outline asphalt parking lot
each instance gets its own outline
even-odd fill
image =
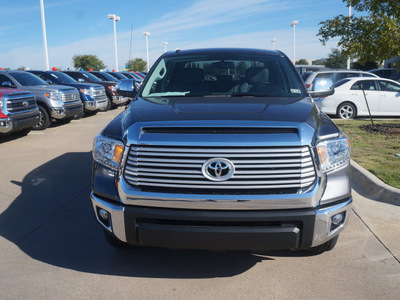
[[[354,191],[354,205],[356,214],[352,214],[349,227],[342,233],[335,249],[320,255],[310,255],[303,252],[277,251],[261,253],[229,252],[225,253],[196,251],[175,251],[163,249],[115,249],[108,245],[103,236],[102,230],[95,220],[89,197],[91,176],[91,150],[93,137],[114,117],[124,109],[119,108],[60,126],[53,126],[42,132],[32,132],[24,138],[3,139],[0,148],[1,166],[0,179],[0,299],[225,299],[400,299],[400,289],[399,236],[396,221],[400,208],[396,203],[381,203],[376,199],[363,198],[358,191]]]

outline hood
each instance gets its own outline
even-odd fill
[[[65,85],[40,85],[36,86],[23,86],[23,88],[33,92],[44,92],[42,91],[51,92],[56,92],[64,90],[70,90],[68,91],[75,90],[76,90],[76,88],[67,86]]]
[[[78,89],[90,89],[92,87],[102,87],[102,86],[98,84],[88,83],[80,83],[76,82],[78,83],[64,84],[62,86],[74,87]]]
[[[136,122],[171,121],[215,120],[227,120],[270,121],[293,122],[307,122],[310,118],[314,118],[317,113],[316,109],[312,100],[307,97],[302,99],[284,98],[239,97],[238,98],[224,97],[197,98],[185,97],[171,97],[169,98],[152,98],[147,99],[139,98],[132,102],[129,108],[129,118],[127,118],[127,126]]]
[[[10,94],[15,93],[28,93],[28,91],[24,90],[17,89],[13,88],[1,88],[0,86],[0,95]]]

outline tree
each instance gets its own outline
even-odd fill
[[[307,60],[305,59],[301,59],[297,60],[295,64],[298,65],[308,65],[309,64]]]
[[[354,62],[352,63],[351,64],[351,69],[356,69],[364,71],[366,71],[378,68],[378,64],[375,62],[368,62],[364,64],[360,64],[359,62]]]
[[[127,69],[130,69],[134,71],[144,71],[146,70],[147,62],[140,58],[137,58],[129,60],[126,64]]]
[[[380,64],[384,60],[392,58],[400,55],[400,0],[341,0],[354,8],[354,12],[358,12],[362,15],[359,17],[354,16],[350,17],[342,15],[339,15],[329,20],[324,21],[320,23],[321,27],[318,34],[322,43],[325,45],[328,40],[334,38],[339,38],[338,46],[341,47],[343,56],[358,57],[361,64],[364,64],[369,61],[376,61]]]
[[[325,67],[330,68],[335,68],[337,69],[346,68],[347,62],[347,57],[343,56],[342,52],[339,49],[333,48],[331,53],[328,56],[328,58],[325,63]]]
[[[90,68],[96,71],[106,68],[106,65],[95,55],[75,55],[73,58],[73,62],[74,66],[76,69],[81,68],[85,70],[89,70]]]

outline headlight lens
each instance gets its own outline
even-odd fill
[[[117,91],[117,87],[114,85],[110,87],[113,92],[116,92]]]
[[[57,92],[52,92],[48,93],[45,93],[45,97],[50,98],[48,99],[53,100],[57,101],[59,98],[59,93]]]
[[[350,157],[350,141],[346,138],[342,138],[340,139],[329,140],[318,143],[317,148],[321,169],[322,172],[327,172],[333,170],[342,166],[349,163]]]
[[[86,95],[89,95],[90,97],[91,93],[91,89],[81,89],[80,91]]]
[[[93,145],[93,159],[100,164],[105,166],[115,171],[117,171],[121,161],[124,149],[124,145],[120,142],[116,140],[107,138],[100,135],[95,137]]]
[[[141,85],[141,83],[135,81],[134,84],[134,88],[135,86],[136,91],[138,91]]]

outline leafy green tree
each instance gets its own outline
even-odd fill
[[[378,68],[378,64],[375,62],[368,62],[364,64],[360,64],[359,62],[355,62],[351,63],[351,69],[356,69],[366,71]]]
[[[342,49],[343,56],[358,57],[360,63],[363,64],[370,61],[376,61],[380,64],[384,60],[392,58],[400,55],[400,0],[341,0],[348,5],[351,5],[355,12],[361,13],[359,17],[353,16],[350,18],[342,14],[320,23],[321,27],[318,34],[322,43],[325,45],[328,40],[334,38],[339,38],[338,46]]]
[[[94,71],[98,71],[107,67],[104,65],[103,61],[99,59],[96,55],[75,55],[73,58],[73,64],[75,68],[82,68],[85,70],[93,69]]]
[[[16,69],[18,70],[23,70],[21,71],[25,70],[25,67],[24,66],[20,66],[20,67]]]
[[[129,69],[135,71],[144,71],[146,70],[147,62],[140,58],[137,58],[129,60],[126,64],[127,69]]]
[[[305,59],[301,59],[297,60],[295,64],[298,65],[308,65],[309,64],[307,60]]]
[[[333,68],[340,69],[346,68],[347,64],[347,57],[343,56],[342,52],[339,49],[333,48],[331,53],[328,56],[328,58],[325,63],[325,67],[329,68]]]

